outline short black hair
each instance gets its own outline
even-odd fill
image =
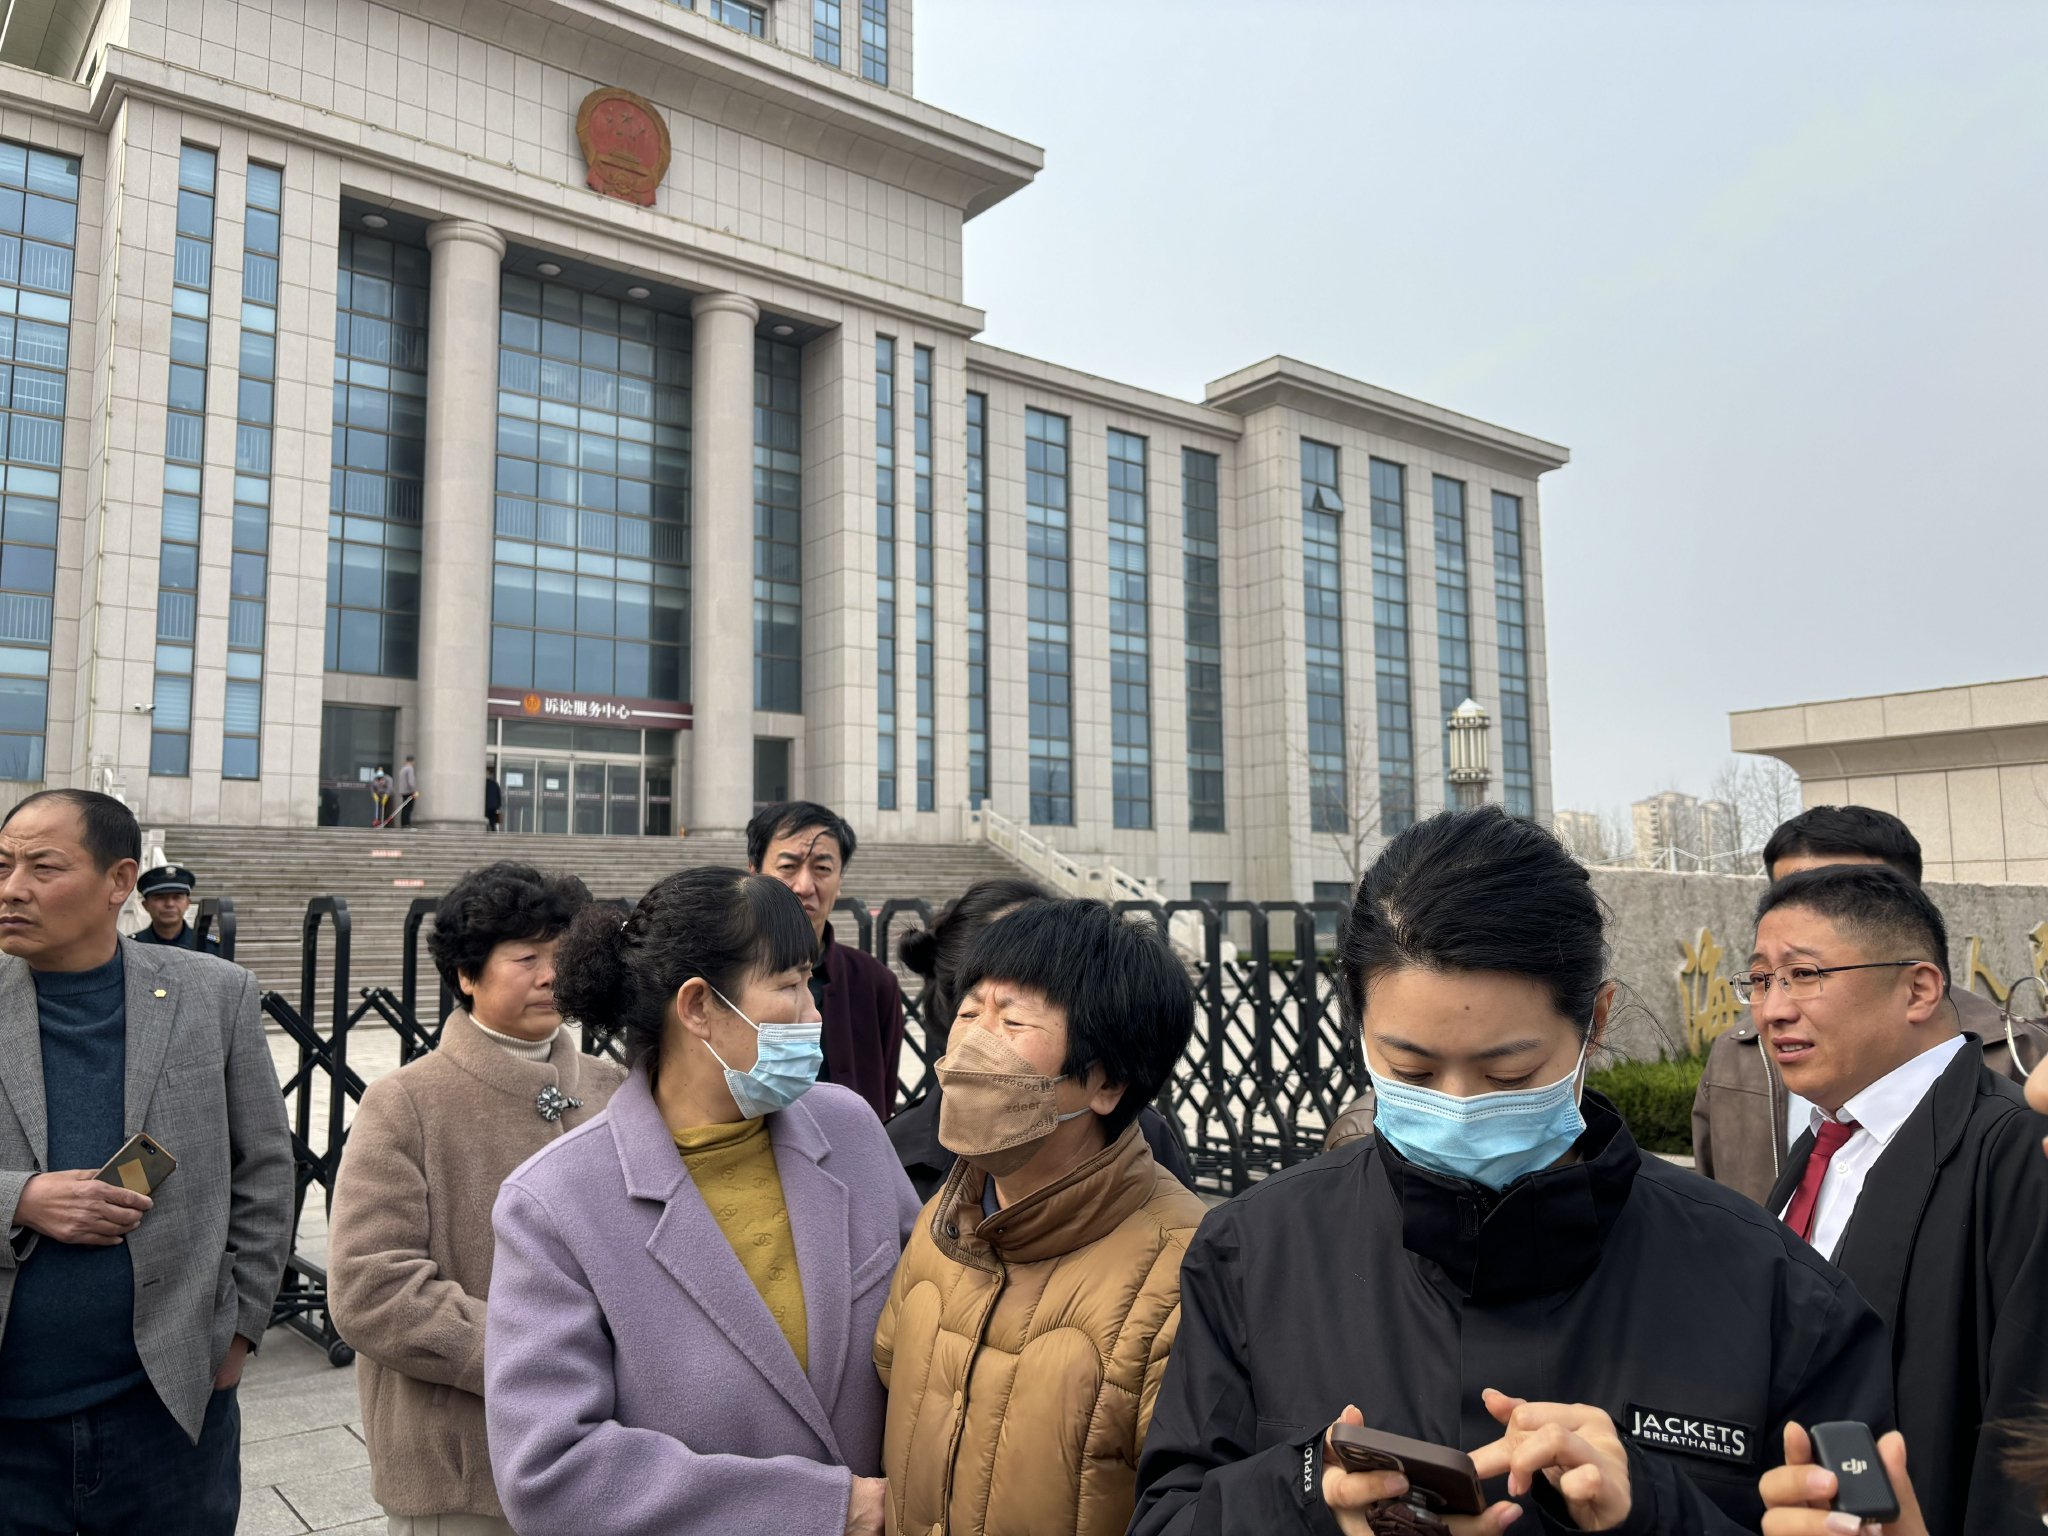
[[[1813,912],[1850,931],[1873,950],[1873,959],[1928,960],[1939,966],[1945,983],[1949,980],[1948,939],[1944,917],[1919,884],[1891,865],[1829,865],[1797,872],[1774,883],[1759,899],[1757,921],[1778,908],[1795,907]],[[1876,954],[1877,950],[1895,950],[1899,953]]]
[[[1406,968],[1452,973],[1499,972],[1530,978],[1545,986],[1555,1009],[1586,1038],[1608,973],[1604,911],[1586,869],[1543,827],[1491,805],[1468,810],[1443,812],[1410,826],[1391,841],[1360,882],[1337,945],[1343,1001],[1354,1023],[1362,1019],[1369,989],[1382,974]]]
[[[925,978],[926,985],[919,999],[919,1014],[927,1035],[942,1039],[958,1009],[958,976],[975,941],[991,923],[1031,902],[1058,900],[1054,893],[1026,876],[1006,876],[981,880],[945,907],[929,929],[915,929],[904,935],[897,948],[897,958],[908,968]]]
[[[686,981],[701,977],[727,999],[737,998],[749,976],[774,974],[815,962],[819,942],[797,896],[773,877],[705,865],[678,871],[654,885],[624,919],[610,906],[588,908],[571,927],[558,950],[554,994],[560,1010],[605,1038],[624,1038],[628,1061],[657,1060],[670,1003]]]
[[[1156,926],[1145,920],[1128,920],[1100,901],[1077,898],[1034,902],[981,930],[957,978],[961,998],[989,979],[1037,991],[1067,1015],[1068,1042],[1062,1074],[1079,1078],[1099,1063],[1110,1082],[1124,1088],[1116,1109],[1102,1117],[1108,1135],[1118,1136],[1165,1085],[1187,1049],[1195,1025],[1191,981]]]
[[[1842,856],[1876,859],[1902,873],[1916,885],[1923,880],[1922,849],[1916,837],[1901,819],[1887,812],[1859,805],[1822,806],[1808,809],[1779,825],[1765,845],[1761,862],[1768,873],[1782,858]]]
[[[102,873],[124,860],[141,861],[142,843],[138,821],[125,803],[101,792],[72,788],[54,788],[35,792],[15,804],[0,820],[2,829],[20,812],[39,803],[55,801],[71,805],[78,812],[82,827],[82,845]]]
[[[764,862],[769,846],[778,839],[816,828],[833,837],[839,844],[841,868],[849,867],[854,857],[857,839],[852,827],[832,809],[814,802],[794,801],[767,805],[756,812],[746,826],[747,853],[750,869],[764,873]]]
[[[471,999],[459,980],[461,972],[478,977],[494,947],[500,943],[555,938],[593,901],[583,882],[573,875],[554,875],[516,862],[498,862],[465,874],[438,903],[429,940],[430,953],[445,985],[468,1006]]]

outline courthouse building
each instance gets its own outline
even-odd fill
[[[116,787],[154,824],[299,825],[367,820],[369,773],[417,756],[421,823],[478,822],[489,764],[515,829],[653,836],[740,825],[758,800],[799,793],[835,804],[873,838],[941,842],[971,835],[976,805],[1185,894],[1327,895],[1359,842],[1462,795],[1545,818],[1550,806],[1538,480],[1564,448],[1281,357],[1219,379],[1193,404],[976,343],[984,316],[963,300],[962,226],[1041,172],[1039,151],[915,97],[911,0],[13,0],[0,53],[0,314],[6,396],[0,597],[0,800],[45,783]],[[1449,775],[1451,714],[1469,697],[1478,767]]]

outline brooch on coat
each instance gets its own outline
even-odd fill
[[[557,1085],[550,1084],[543,1087],[536,1096],[535,1106],[538,1113],[543,1120],[552,1124],[558,1121],[568,1110],[582,1107],[583,1101],[566,1095]]]

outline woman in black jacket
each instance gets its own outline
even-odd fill
[[[1787,1420],[1858,1419],[1881,1431],[1892,1425],[1889,1352],[1881,1323],[1840,1275],[1753,1203],[1639,1151],[1613,1107],[1581,1089],[1585,1059],[1604,1033],[1612,1000],[1601,909],[1584,870],[1540,827],[1492,808],[1435,816],[1396,837],[1361,883],[1338,950],[1347,1011],[1361,1026],[1377,1099],[1375,1136],[1268,1179],[1207,1217],[1183,1265],[1181,1326],[1141,1459],[1134,1536],[1366,1531],[1403,1517],[1399,1478],[1324,1466],[1327,1429],[1338,1420],[1470,1452],[1491,1502],[1483,1514],[1449,1522],[1455,1535],[1580,1529],[1681,1536],[1755,1529],[1763,1510],[1756,1479],[1776,1459]]]
[[[944,1041],[958,1007],[957,976],[974,940],[990,925],[1029,903],[1058,899],[1050,891],[1025,877],[1001,877],[980,881],[943,909],[930,928],[908,932],[898,947],[898,959],[926,980],[918,1006],[927,1041]],[[944,1183],[956,1159],[937,1139],[942,1092],[935,1081],[927,1093],[889,1119],[885,1128],[920,1199],[928,1202]],[[1190,1188],[1194,1178],[1181,1139],[1169,1122],[1149,1105],[1139,1113],[1139,1124],[1157,1162]]]

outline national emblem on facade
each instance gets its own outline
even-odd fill
[[[651,205],[670,162],[670,136],[660,113],[643,97],[621,88],[603,88],[589,94],[580,106],[576,131],[588,168],[587,183],[593,190],[641,205]]]

